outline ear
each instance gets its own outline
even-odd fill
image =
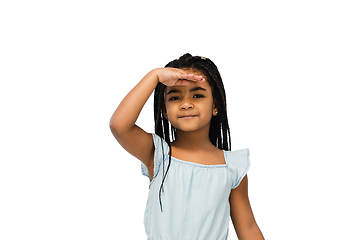
[[[218,114],[217,106],[217,102],[218,101],[214,100],[213,107],[213,116],[217,116]]]

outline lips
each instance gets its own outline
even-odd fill
[[[191,119],[198,116],[196,115],[185,115],[178,118],[185,119]]]

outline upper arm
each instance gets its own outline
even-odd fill
[[[155,150],[152,134],[146,132],[142,129],[136,125],[128,130],[123,132],[117,131],[115,127],[110,127],[113,134],[116,139],[125,150],[145,164],[149,170],[153,169],[154,159],[154,148]]]
[[[251,207],[250,202],[248,196],[248,179],[246,174],[240,184],[240,185],[231,191],[229,199],[230,205],[230,214],[237,236],[241,239],[247,239],[244,237],[239,237],[244,235],[250,229],[252,229],[257,226]]]

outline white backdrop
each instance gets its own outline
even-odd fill
[[[14,1],[0,2],[0,98],[1,102],[0,147],[0,239],[146,239],[143,223],[143,217],[148,191],[148,179],[141,175],[140,162],[125,152],[112,136],[108,125],[111,116],[122,99],[147,72],[187,53],[204,56],[213,60],[221,72],[227,93],[229,117],[233,150],[250,147],[249,196],[256,219],[267,240],[310,239],[359,239],[359,178],[360,145],[359,108],[360,22],[358,1],[327,1],[323,0],[287,1],[151,1],[83,1],[79,0],[51,1]],[[145,106],[136,124],[153,133],[152,97]],[[231,239],[237,239],[231,222]]]

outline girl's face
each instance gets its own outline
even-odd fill
[[[210,129],[210,124],[212,116],[217,114],[217,109],[214,103],[211,87],[207,81],[202,82],[190,82],[190,85],[186,86],[169,86],[165,88],[164,95],[165,109],[163,109],[163,114],[170,122],[175,129],[182,131],[197,131],[206,128]],[[197,75],[201,75],[205,77],[202,72],[195,70],[186,70],[187,72],[196,74]]]

